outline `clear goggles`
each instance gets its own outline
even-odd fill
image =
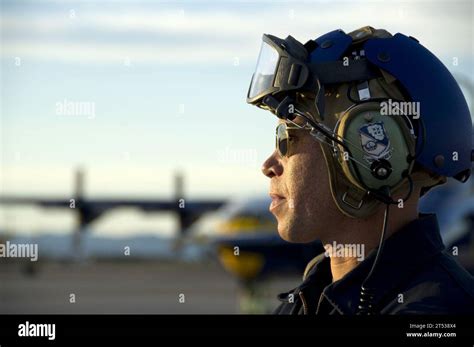
[[[265,106],[264,98],[268,95],[273,95],[277,93],[301,89],[306,83],[310,74],[309,68],[305,62],[308,54],[304,46],[296,40],[290,36],[287,39],[283,40],[271,35],[264,34],[256,68],[251,81],[247,96],[247,102],[265,108],[270,108]]]

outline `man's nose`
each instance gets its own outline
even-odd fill
[[[275,176],[281,176],[283,172],[283,167],[281,163],[281,159],[279,155],[276,150],[265,160],[263,164],[261,169],[263,174],[268,177],[271,178]]]

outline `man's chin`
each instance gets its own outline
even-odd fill
[[[308,243],[312,242],[317,239],[317,237],[308,232],[303,226],[298,227],[294,225],[290,225],[287,223],[278,220],[278,233],[281,238],[285,241],[292,243]]]
[[[288,226],[286,223],[279,222],[278,225],[278,233],[281,238],[285,241],[292,243],[298,243],[301,241],[299,241],[297,236],[294,231],[290,228]]]

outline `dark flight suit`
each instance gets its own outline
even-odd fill
[[[420,217],[390,236],[385,242],[384,248],[373,275],[371,287],[375,289],[375,307],[378,314],[474,314],[474,278],[457,263],[454,256],[444,249],[435,215],[420,215]],[[300,286],[289,292],[280,294],[278,298],[282,303],[273,313],[278,314],[356,314],[359,303],[361,285],[369,272],[375,256],[374,250],[359,265],[341,279],[333,283],[330,268],[330,258],[320,255]]]

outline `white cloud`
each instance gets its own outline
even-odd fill
[[[76,62],[95,63],[112,63],[130,57],[132,61],[165,64],[209,64],[213,63],[230,64],[237,55],[244,63],[247,58],[253,63],[262,33],[266,32],[281,36],[292,35],[303,42],[320,34],[340,27],[348,31],[367,24],[377,27],[382,27],[394,32],[403,32],[416,37],[437,54],[448,52],[459,55],[472,55],[472,18],[465,10],[469,10],[468,3],[461,3],[463,7],[447,6],[427,2],[405,3],[356,2],[338,3],[313,4],[303,3],[279,4],[262,11],[249,11],[249,4],[236,11],[227,10],[225,5],[196,10],[166,7],[162,9],[130,6],[127,11],[78,8],[74,18],[69,18],[69,13],[63,9],[49,12],[29,12],[20,15],[16,12],[7,11],[2,15],[3,55]]]
[[[217,47],[211,44],[176,45],[157,43],[152,45],[146,44],[123,45],[119,44],[106,44],[75,42],[53,43],[43,43],[36,40],[30,40],[11,43],[9,42],[3,45],[4,56],[21,57],[24,62],[31,59],[86,63],[108,63],[120,65],[139,63],[170,64],[207,64],[211,62],[232,66],[235,56],[239,57],[240,61],[250,58],[250,50],[243,51],[229,45]]]

